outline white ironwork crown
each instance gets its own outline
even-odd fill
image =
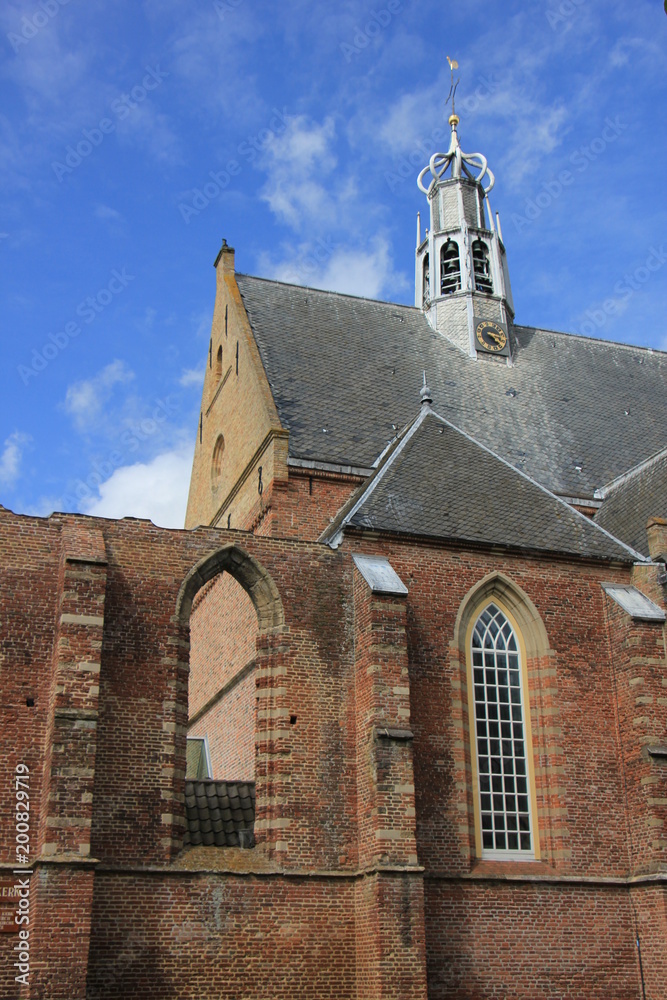
[[[457,114],[452,114],[448,120],[452,130],[449,149],[447,153],[437,152],[432,155],[428,164],[420,173],[417,180],[418,187],[424,194],[429,195],[434,185],[442,181],[450,165],[452,179],[459,178],[464,174],[471,180],[482,185],[485,195],[489,194],[495,183],[494,173],[489,169],[486,157],[480,153],[464,153],[460,146],[457,131],[459,120]],[[430,172],[431,178],[427,188],[424,184],[424,179]],[[483,182],[485,176],[488,180],[488,186],[484,187]],[[469,169],[469,165],[475,171],[480,171],[476,174]]]

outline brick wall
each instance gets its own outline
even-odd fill
[[[207,736],[212,768],[212,777],[219,779],[253,781],[255,773],[256,693],[255,688],[256,670],[254,665],[256,654],[257,616],[250,597],[230,574],[220,574],[198,592],[190,617],[189,736]]]
[[[343,549],[207,527],[179,533],[131,519],[115,522],[60,514],[45,520],[0,513],[0,600],[13,585],[24,600],[8,604],[1,665],[13,700],[2,707],[8,726],[0,732],[3,760],[27,754],[36,775],[35,825],[53,854],[34,858],[34,976],[29,1000],[84,1000],[84,996],[200,996],[203,982],[222,996],[425,997],[425,960],[429,962],[429,996],[539,999],[640,996],[635,929],[639,929],[646,981],[656,997],[665,992],[665,898],[661,840],[663,813],[659,764],[642,756],[646,743],[664,733],[664,630],[623,620],[607,607],[602,581],[630,582],[631,569],[454,546],[350,536]],[[525,634],[541,859],[534,862],[491,862],[476,858],[464,640],[466,607],[496,592],[511,609]],[[258,844],[235,873],[231,855],[181,855],[189,655],[199,672],[192,694],[203,704],[222,676],[233,680],[252,649],[249,625],[256,636],[254,673],[234,688],[247,706],[254,685]],[[410,590],[405,599],[372,595],[349,557],[353,549],[385,553]],[[406,719],[415,740],[386,745],[377,739],[377,726],[399,726]],[[0,874],[7,880],[13,844],[4,824]],[[26,682],[39,692],[34,712],[22,714]],[[13,804],[4,784],[0,798],[4,821],[11,821]],[[0,996],[17,1000],[5,971]],[[244,640],[232,636],[230,619],[243,624]],[[637,706],[638,686],[653,698]]]
[[[539,883],[452,882],[426,878],[425,883],[427,926],[428,995],[430,1000],[523,997],[540,1000],[637,1000],[641,996],[629,894],[625,888],[601,885],[591,886],[548,885]]]
[[[97,876],[88,1000],[163,1000],[167,997],[182,1000],[200,1000],[205,997],[251,1000],[311,1000],[353,1000],[356,996],[354,977],[354,910],[350,884],[338,880],[186,873],[171,877],[143,875],[124,876],[108,874]]]

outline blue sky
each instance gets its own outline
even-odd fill
[[[214,298],[213,263],[223,236],[235,248],[238,271],[412,304],[415,216],[426,207],[415,176],[441,142],[449,80],[447,53],[460,63],[457,103],[463,149],[484,152],[497,178],[491,204],[500,214],[519,322],[667,350],[667,213],[664,195],[667,18],[661,3],[644,0],[525,0],[452,2],[269,0],[5,0],[0,15],[0,162],[0,275],[3,352],[0,439],[0,502],[18,512],[47,515],[53,510],[150,517],[161,525],[182,525]]]

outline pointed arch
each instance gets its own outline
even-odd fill
[[[284,611],[278,590],[271,576],[257,560],[238,546],[231,544],[223,547],[202,558],[188,573],[180,588],[175,611],[182,625],[188,625],[193,601],[198,590],[214,577],[223,572],[229,573],[247,592],[256,610],[260,632],[264,632],[282,627],[285,621]]]
[[[462,601],[457,616],[454,635],[455,642],[461,653],[465,655],[466,647],[465,640],[471,621],[483,604],[496,598],[510,613],[519,627],[526,649],[526,655],[528,659],[549,655],[551,651],[545,626],[537,609],[531,599],[522,588],[503,573],[494,571],[482,579],[470,589]]]
[[[535,754],[531,718],[539,700],[539,663],[550,653],[548,637],[539,612],[524,590],[503,573],[493,572],[473,586],[462,601],[455,624],[455,642],[458,647],[461,666],[465,668],[472,777],[472,800],[476,856],[482,858],[514,860],[540,858],[543,830],[539,830]]]

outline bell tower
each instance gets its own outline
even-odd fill
[[[423,310],[431,326],[471,357],[494,355],[511,359],[511,326],[514,314],[506,255],[498,218],[494,224],[488,196],[496,181],[483,154],[462,152],[457,130],[460,121],[452,103],[452,113],[449,118],[451,137],[448,151],[434,153],[418,177],[417,184],[428,200],[430,225],[422,239],[419,215],[417,228],[415,305]]]

